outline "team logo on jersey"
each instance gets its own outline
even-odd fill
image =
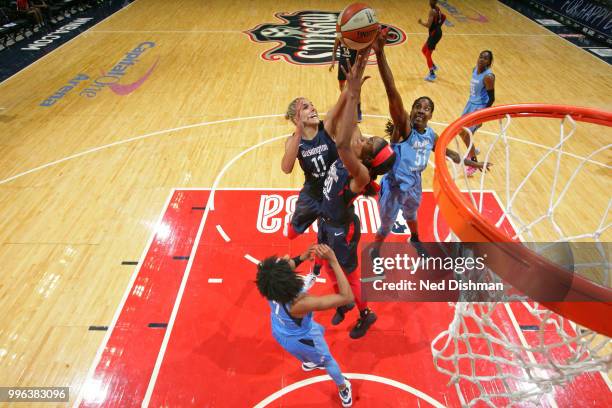
[[[262,58],[269,61],[283,60],[298,65],[326,65],[331,63],[333,47],[336,34],[336,24],[339,13],[334,12],[311,10],[289,13],[281,12],[274,15],[283,23],[268,23],[259,25],[252,29],[245,32],[252,41],[262,43],[270,42],[277,43],[275,47],[261,54]],[[387,25],[389,29],[389,34],[387,45],[398,45],[406,41],[406,34],[398,27]]]

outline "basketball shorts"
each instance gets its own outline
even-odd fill
[[[328,361],[333,360],[326,342],[324,338],[324,328],[319,324],[312,320],[312,326],[310,332],[302,336],[292,336],[280,335],[273,332],[273,335],[277,342],[287,351],[299,360],[303,362],[309,362],[319,364],[324,364]]]
[[[421,179],[419,178],[416,184],[406,190],[402,190],[398,184],[390,184],[385,177],[381,184],[381,189],[379,193],[379,210],[381,221],[381,225],[377,232],[377,235],[385,237],[388,235],[397,219],[400,208],[402,210],[404,217],[407,221],[414,221],[417,217],[417,211],[420,205],[422,197],[422,190]]]
[[[301,234],[319,217],[320,213],[321,201],[316,199],[306,191],[302,189],[299,194],[294,213],[291,220],[291,224],[293,228],[297,233]]]
[[[426,44],[428,48],[432,51],[434,51],[438,42],[441,40],[442,36],[442,32],[441,31],[437,31],[432,34],[430,33],[429,37],[427,39]]]
[[[476,104],[469,101],[468,101],[463,111],[461,116],[480,110],[485,108],[487,106],[484,104]],[[472,134],[482,126],[482,124],[478,124],[470,127],[469,128],[472,133]]]
[[[352,220],[346,225],[335,225],[321,217],[318,235],[318,242],[329,245],[334,251],[340,265],[345,273],[351,273],[358,267],[358,246],[361,234],[360,229],[360,222],[358,217],[353,214]]]

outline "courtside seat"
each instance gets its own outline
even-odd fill
[[[15,10],[5,7],[0,7],[0,42],[5,48],[9,46],[8,41],[11,40],[15,43],[19,35],[26,37],[28,33],[34,32],[33,31],[35,24],[27,19],[20,17]]]

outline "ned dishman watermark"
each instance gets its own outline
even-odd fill
[[[363,247],[361,257],[362,296],[368,301],[456,302],[461,301],[490,302],[535,300],[540,302],[553,301],[587,301],[577,295],[575,274],[582,274],[580,264],[591,267],[608,268],[609,244],[605,245],[603,258],[600,244],[596,249],[593,243],[539,243],[532,249],[539,254],[532,259],[518,256],[517,246],[527,246],[531,243],[385,243],[377,250],[373,243]],[[594,270],[587,276],[600,276],[604,271]],[[546,261],[555,267],[543,268]],[[535,258],[540,255],[544,261]]]

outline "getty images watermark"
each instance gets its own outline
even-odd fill
[[[487,302],[532,300],[543,301],[585,301],[576,295],[574,273],[581,274],[580,265],[590,265],[588,276],[600,276],[603,268],[609,268],[609,243],[605,243],[602,254],[601,244],[594,252],[595,243],[536,243],[533,249],[555,267],[546,269],[541,262],[519,256],[518,246],[529,246],[529,243],[421,243],[415,246],[409,243],[384,243],[377,254],[372,252],[372,244],[363,247],[361,257],[362,296],[368,301],[458,302],[463,301]]]

